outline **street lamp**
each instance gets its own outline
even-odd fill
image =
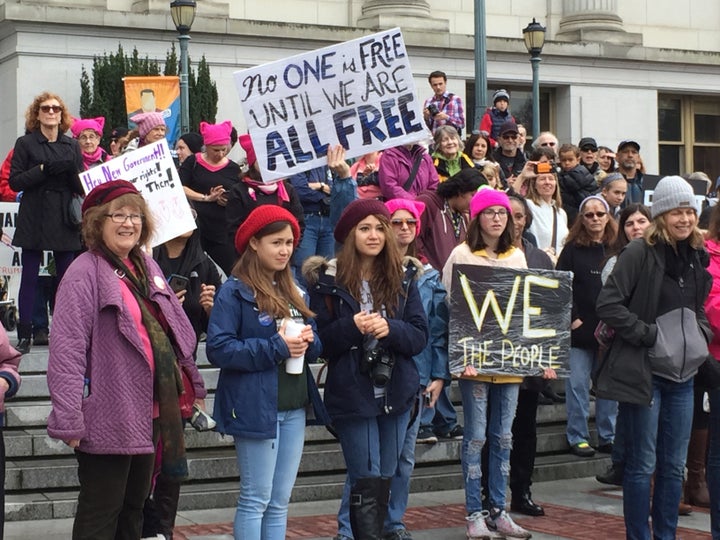
[[[531,56],[532,75],[533,81],[532,91],[533,107],[533,122],[532,131],[534,139],[538,137],[540,130],[539,93],[539,64],[541,60],[540,55],[544,45],[546,28],[544,27],[533,18],[532,22],[523,30],[523,34],[525,45]]]
[[[197,6],[195,0],[175,0],[170,3],[171,16],[179,34],[179,40],[181,57],[180,66],[180,90],[181,134],[189,132],[189,100],[188,77],[188,54],[187,49],[190,38],[189,33],[194,20]]]

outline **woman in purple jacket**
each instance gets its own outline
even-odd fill
[[[77,258],[68,269],[58,289],[47,375],[52,407],[48,422],[48,434],[75,449],[80,489],[72,539],[137,539],[141,537],[143,503],[150,489],[154,460],[155,441],[162,439],[162,473],[179,480],[188,476],[181,415],[178,398],[183,389],[181,368],[191,381],[196,398],[201,401],[206,395],[202,379],[193,361],[195,337],[191,324],[157,264],[141,250],[153,233],[153,221],[146,203],[132,183],[119,179],[100,185],[90,192],[84,202],[82,232],[88,251]]]

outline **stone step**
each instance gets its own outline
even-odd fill
[[[77,465],[70,449],[61,442],[50,439],[40,433],[27,435],[33,439],[23,445],[33,445],[33,451],[45,452],[29,458],[10,454],[21,445],[15,443],[15,436],[5,438],[8,445],[8,461],[6,467],[6,488],[7,492],[29,490],[45,491],[49,489],[77,487]],[[188,464],[192,481],[212,481],[237,477],[238,472],[232,439],[215,433],[198,433],[187,431]],[[343,470],[345,466],[339,443],[329,438],[322,428],[311,427],[299,469],[299,475],[311,475]],[[428,464],[458,463],[460,459],[461,440],[449,440],[430,445],[420,444],[416,446],[416,460],[419,467]],[[557,426],[541,426],[538,431],[537,455],[551,455],[558,458],[558,464],[565,461],[574,462],[576,457],[569,454],[564,431]]]
[[[77,489],[62,490],[15,494],[7,494],[6,499],[6,519],[10,521],[70,518],[75,514]],[[238,480],[236,476],[226,480],[203,483],[188,483],[182,487],[179,506],[180,510],[234,507],[238,496]],[[559,461],[553,456],[538,456],[534,476],[534,482],[583,477],[597,474],[605,470],[610,461],[606,458],[575,458],[569,461]],[[415,493],[433,491],[462,489],[462,473],[459,463],[436,465],[419,463],[412,475],[410,490]],[[344,472],[298,477],[293,490],[292,502],[340,499],[345,478]],[[329,508],[327,512],[335,512],[337,508]]]

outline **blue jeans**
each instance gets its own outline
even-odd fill
[[[711,530],[713,540],[720,540],[720,390],[716,389],[709,392],[710,402],[710,437],[709,450],[706,469],[707,482],[710,496]]]
[[[407,507],[411,475],[415,465],[415,450],[416,440],[420,425],[420,414],[418,414],[407,429],[395,472],[391,482],[391,491],[387,515],[385,520],[384,531],[388,532],[406,528],[402,520]],[[338,518],[338,534],[353,539],[349,518],[349,499],[351,486],[349,477],[346,477]],[[420,396],[418,406],[422,406],[422,396]]]
[[[650,406],[621,403],[625,433],[625,463],[623,487],[623,503],[627,540],[649,540],[651,536],[648,518],[652,514],[652,537],[656,540],[674,540],[676,532],[683,477],[693,417],[693,378],[684,383],[676,383],[653,375],[653,398]],[[654,489],[652,496],[652,511],[650,511],[650,482],[655,472]]]
[[[286,532],[288,505],[302,455],[305,432],[305,409],[278,411],[277,434],[275,439],[252,439],[235,437],[235,445],[240,476],[240,493],[234,523],[234,538],[242,540],[284,540]]]
[[[518,401],[519,384],[497,384],[460,379],[459,384],[461,392],[465,422],[462,450],[462,468],[465,486],[466,510],[469,515],[482,510],[481,491],[482,476],[481,457],[486,440],[489,439],[488,479],[488,495],[491,508],[504,509],[510,467],[509,460],[512,447],[512,426]],[[489,420],[487,413],[488,401],[490,405]]]
[[[301,240],[293,255],[293,265],[296,271],[296,277],[302,282],[302,274],[300,270],[304,261],[309,257],[315,255],[319,255],[330,260],[335,255],[335,241],[333,235],[333,228],[331,224],[329,216],[321,216],[317,214],[304,214],[304,221],[305,226]]]
[[[432,429],[437,435],[447,435],[457,424],[457,413],[449,396],[451,383],[446,383],[443,389],[440,393],[437,401],[434,407],[422,408],[420,427]]]
[[[569,360],[570,374],[566,381],[566,394],[567,424],[566,435],[569,445],[573,446],[582,442],[589,442],[589,431],[588,426],[589,412],[590,384],[596,357],[596,351],[571,347]],[[613,443],[618,406],[617,402],[596,398],[595,421],[598,432],[599,444]]]

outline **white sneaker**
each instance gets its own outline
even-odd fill
[[[503,510],[493,518],[488,518],[488,527],[504,537],[530,539],[532,534],[515,523],[509,514],[504,510]]]
[[[481,512],[475,512],[466,518],[467,522],[466,536],[471,540],[491,540],[493,536],[486,523],[486,518],[490,515],[486,510]]]

